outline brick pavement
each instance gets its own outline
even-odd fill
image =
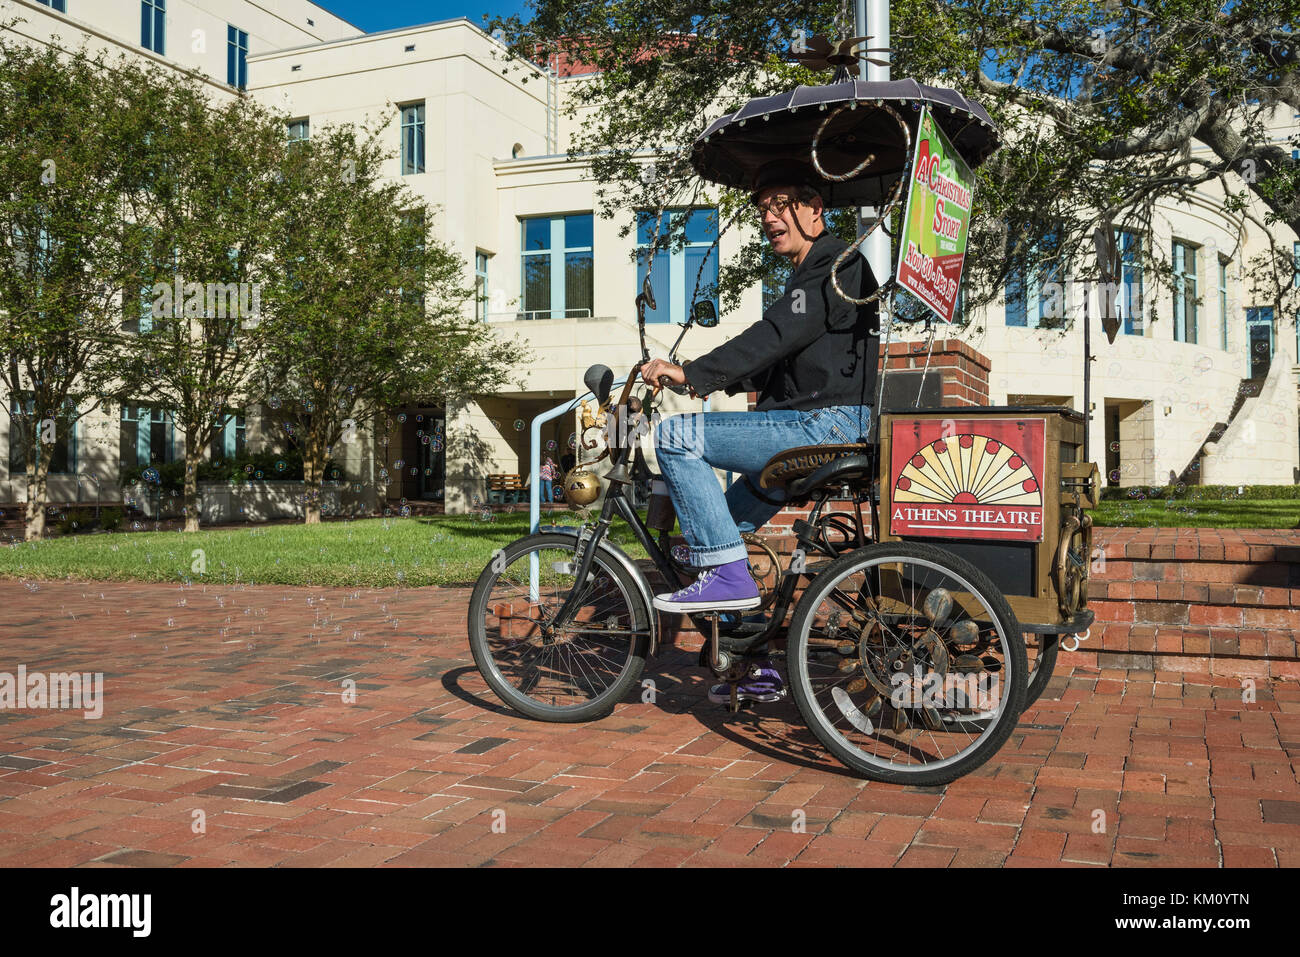
[[[1009,744],[982,769],[944,788],[908,788],[863,782],[826,759],[789,702],[732,718],[706,700],[707,682],[689,646],[669,648],[646,666],[661,692],[655,705],[632,700],[601,722],[571,725],[535,723],[502,708],[473,669],[465,636],[466,589],[395,590],[8,582],[0,582],[0,672],[103,671],[106,709],[98,721],[70,711],[0,710],[0,865],[170,866],[579,865],[599,866],[1300,865],[1300,688],[1294,679],[1258,679],[1253,703],[1243,703],[1241,681],[1216,674],[1101,670],[1065,655],[1045,699],[1026,712]],[[791,828],[797,809],[807,820],[803,834]],[[343,701],[348,679],[355,682],[356,703]]]

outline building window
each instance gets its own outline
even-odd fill
[[[173,461],[175,457],[174,427],[170,413],[166,412],[161,406],[149,404],[123,404],[121,412],[119,458],[122,473],[135,468],[163,464]]]
[[[695,298],[711,300],[717,310],[718,254],[712,247],[718,235],[717,212],[712,208],[665,210],[658,230],[661,241],[672,230],[672,249],[659,251],[654,259],[651,283],[656,302],[656,309],[646,309],[647,322],[686,322]],[[638,255],[637,290],[641,288],[649,262],[649,249],[655,233],[654,213],[638,212]]]
[[[288,123],[288,138],[289,142],[303,142],[309,140],[310,136],[310,121],[308,117],[303,119],[293,120]]]
[[[1005,288],[1005,325],[1032,328],[1059,328],[1064,324],[1065,292],[1061,277],[1061,267],[1055,257],[1058,234],[1053,232],[1045,236],[1048,256],[1043,257],[1030,268],[1027,275],[1022,268],[1014,268],[1008,276]]]
[[[480,251],[476,251],[475,262],[475,276],[476,316],[482,321],[487,321],[489,300],[488,273],[488,254]]]
[[[1142,237],[1126,230],[1115,230],[1115,245],[1119,252],[1119,309],[1124,321],[1124,335],[1141,336],[1145,327],[1142,314],[1143,291],[1142,284]]]
[[[1219,261],[1219,345],[1224,352],[1228,351],[1228,260],[1220,256]]]
[[[1261,379],[1267,376],[1273,352],[1273,320],[1274,316],[1272,307],[1247,307],[1246,314],[1249,348],[1250,378]]]
[[[247,80],[248,33],[228,24],[227,77],[227,83],[241,90],[246,88]]]
[[[160,55],[165,54],[165,23],[166,17],[165,0],[141,0],[141,42],[142,46]]]
[[[1172,247],[1174,279],[1173,301],[1174,341],[1196,344],[1197,340],[1197,302],[1196,248],[1184,242],[1175,240]]]
[[[523,299],[521,319],[537,319],[591,317],[593,301],[593,216],[589,213],[557,217],[521,219],[521,254]]]
[[[66,13],[66,0],[37,0],[37,2],[42,4],[55,10],[62,13]]]
[[[425,173],[425,104],[422,102],[401,107],[401,170],[402,176]]]
[[[234,412],[226,415],[219,426],[214,431],[210,446],[210,461],[216,464],[236,459],[244,453],[245,447],[246,421],[243,413]]]
[[[39,415],[37,455],[38,464],[44,455],[50,454],[48,474],[73,474],[76,470],[76,422],[72,404],[66,401],[58,416],[50,416],[46,413]],[[27,434],[33,417],[37,417],[33,398],[25,396],[25,401],[14,395],[10,401],[9,473],[12,479],[26,474]],[[53,443],[48,443],[43,440],[48,437],[51,424],[53,429]],[[53,423],[46,422],[46,418],[53,418]]]

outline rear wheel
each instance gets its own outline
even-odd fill
[[[965,560],[932,546],[914,543],[889,543],[868,546],[834,560],[812,581],[798,604],[789,630],[788,665],[793,698],[811,731],[838,760],[865,777],[886,782],[928,785],[947,783],[986,762],[1006,742],[1024,707],[1027,665],[1022,630],[1005,598],[982,572]]]
[[[508,706],[537,719],[555,722],[587,721],[609,714],[641,676],[649,646],[653,611],[645,601],[631,573],[605,551],[598,550],[579,594],[579,607],[568,624],[555,627],[557,613],[577,584],[578,540],[575,536],[543,533],[520,539],[496,554],[475,585],[468,612],[470,647],[479,671],[493,690]]]

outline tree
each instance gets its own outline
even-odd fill
[[[1106,4],[1073,0],[894,0],[891,5],[893,75],[952,87],[985,105],[1007,144],[980,168],[966,274],[969,307],[991,302],[1011,273],[1047,256],[1052,267],[1080,276],[1091,262],[1093,228],[1102,223],[1135,230],[1148,226],[1155,200],[1177,200],[1207,184],[1219,184],[1227,208],[1251,219],[1268,234],[1273,252],[1255,265],[1254,278],[1278,305],[1292,287],[1291,246],[1277,237],[1279,225],[1300,234],[1300,175],[1286,145],[1271,141],[1263,123],[1279,105],[1300,113],[1300,50],[1294,36],[1300,0],[1107,0]],[[495,19],[514,55],[541,63],[555,53],[601,70],[587,85],[573,86],[573,110],[588,110],[571,153],[589,156],[605,212],[700,201],[686,161],[689,146],[711,119],[736,108],[748,98],[830,78],[784,62],[791,44],[812,34],[852,35],[851,6],[837,2],[795,2],[755,5],[723,0],[706,6],[687,2],[537,0],[535,17]],[[774,264],[757,239],[723,268],[722,287],[728,306]],[[1141,255],[1169,276],[1168,255],[1145,244]],[[653,180],[643,174],[645,150],[661,153]],[[722,201],[724,219],[744,200],[729,190]]]
[[[274,299],[263,293],[277,283],[279,266],[271,255],[273,236],[290,206],[291,192],[282,170],[287,151],[285,120],[244,95],[214,103],[197,77],[152,70],[147,109],[154,122],[144,132],[149,158],[149,190],[129,212],[145,251],[139,266],[139,332],[131,347],[133,377],[146,384],[151,398],[165,406],[185,438],[184,530],[197,531],[201,522],[197,472],[215,430],[223,423],[228,408],[244,404],[250,377],[275,313]]]
[[[473,291],[466,282],[464,262],[432,236],[433,211],[403,186],[384,176],[382,164],[388,157],[380,143],[382,124],[368,129],[343,124],[314,130],[311,140],[295,142],[285,165],[285,184],[293,197],[292,214],[278,221],[268,253],[276,265],[277,282],[271,293],[278,317],[268,325],[267,346],[257,375],[266,399],[302,450],[307,491],[306,523],[320,522],[322,482],[330,454],[385,409],[416,397],[446,397],[493,391],[505,383],[512,367],[528,359],[519,337],[505,344],[465,306]]]
[[[9,395],[10,442],[21,449],[27,479],[26,539],[39,539],[44,531],[49,472],[59,447],[66,449],[78,422],[130,383],[122,379],[121,301],[137,265],[139,251],[123,212],[143,187],[140,96],[143,73],[129,61],[16,44],[0,36],[0,183],[0,380]]]

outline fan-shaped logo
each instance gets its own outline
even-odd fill
[[[905,431],[896,430],[891,509],[891,530],[895,535],[1033,540],[1042,539],[1043,479],[1043,422],[1018,420],[1011,436],[1005,422],[961,423],[955,434],[932,438],[917,434],[917,442],[904,449],[900,439],[910,438]]]

